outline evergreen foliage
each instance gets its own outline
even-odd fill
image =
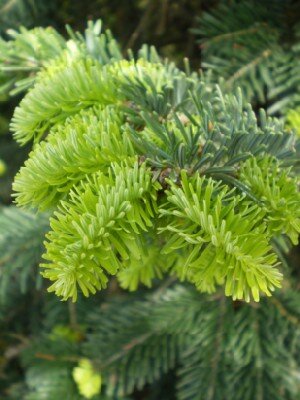
[[[40,260],[40,256],[42,249],[42,239],[49,227],[48,218],[44,215],[35,216],[19,210],[14,207],[6,207],[0,210],[0,267],[0,289],[2,300],[9,296],[10,285],[13,280],[20,288],[20,292],[26,292],[29,280],[40,284],[37,272],[36,267]]]
[[[172,288],[159,290],[144,298],[137,294],[124,301],[124,296],[115,299],[100,310],[96,307],[87,313],[86,321],[91,330],[86,334],[85,341],[74,346],[69,339],[56,337],[56,341],[51,340],[48,335],[41,337],[26,350],[23,356],[25,364],[38,363],[40,372],[55,366],[54,371],[70,371],[82,363],[82,357],[92,361],[94,370],[101,374],[105,392],[109,398],[120,399],[137,389],[148,387],[159,398],[163,398],[160,393],[162,382],[161,377],[169,373],[176,385],[174,398],[186,400],[215,399],[226,399],[234,393],[234,399],[297,399],[299,388],[298,370],[299,366],[299,293],[288,291],[284,294],[277,294],[272,301],[264,299],[257,305],[234,305],[231,301],[221,296],[209,297],[201,295],[190,287],[176,285]],[[59,389],[55,384],[60,382],[58,375],[51,374],[51,368],[49,375],[45,375],[46,382],[52,378],[52,390],[65,390],[69,380],[63,379]],[[40,394],[47,393],[44,385],[34,383]]]
[[[10,28],[19,28],[20,22],[24,25],[31,27],[38,24],[40,22],[41,18],[45,18],[49,13],[55,9],[56,1],[50,2],[43,0],[0,0],[0,29],[1,33],[5,31]]]
[[[69,399],[130,400],[140,394],[143,399],[213,400],[298,399],[300,390],[299,369],[299,297],[295,275],[285,254],[292,244],[297,244],[300,229],[298,159],[299,139],[279,120],[268,117],[264,111],[255,113],[240,89],[225,95],[226,88],[211,83],[209,76],[179,70],[174,64],[160,59],[155,50],[145,46],[136,54],[123,58],[116,42],[109,32],[101,33],[101,23],[89,23],[84,36],[68,28],[69,38],[65,39],[52,28],[23,29],[13,34],[13,40],[0,42],[6,52],[1,62],[7,85],[2,87],[6,94],[26,93],[12,117],[11,129],[18,144],[33,147],[13,184],[16,207],[0,208],[0,292],[5,300],[0,302],[0,322],[9,330],[12,315],[22,319],[23,311],[13,311],[13,304],[28,295],[25,305],[34,313],[25,333],[21,330],[13,337],[1,337],[7,351],[0,362],[0,384],[7,399]],[[17,380],[6,372],[14,361],[20,355],[25,373],[25,382]],[[42,274],[48,281],[36,279],[37,266],[43,256]],[[52,294],[46,295],[43,287],[51,282],[49,290],[68,302],[59,302]],[[264,18],[262,10],[257,8],[253,22]],[[136,292],[129,295],[118,286]],[[154,289],[145,292],[143,285]]]
[[[236,86],[241,86],[247,99],[266,106],[270,113],[284,114],[290,109],[299,105],[299,27],[300,6],[298,2],[288,0],[284,1],[270,0],[263,1],[255,0],[229,1],[221,0],[216,7],[202,14],[198,22],[198,27],[194,29],[194,33],[199,37],[204,67],[212,68],[215,73],[215,77],[224,77],[224,89],[231,91]]]
[[[259,124],[250,106],[243,110],[242,94],[224,96],[218,87],[209,91],[199,77],[182,73],[173,66],[144,59],[116,61],[113,53],[108,61],[87,56],[87,44],[73,34],[73,41],[79,55],[65,63],[59,55],[37,75],[35,84],[16,109],[11,124],[16,140],[24,144],[33,139],[36,146],[14,182],[17,203],[21,206],[49,209],[57,208],[51,220],[51,230],[47,237],[44,270],[43,275],[54,282],[49,289],[65,299],[71,297],[76,300],[78,287],[86,296],[107,285],[107,274],[113,275],[124,268],[123,261],[130,259],[143,260],[139,248],[143,247],[145,232],[150,236],[161,235],[160,246],[163,252],[178,254],[170,268],[175,269],[180,278],[192,281],[202,292],[216,291],[216,285],[225,284],[225,293],[236,299],[250,300],[250,295],[258,301],[260,292],[270,295],[274,288],[280,286],[281,275],[277,268],[277,258],[270,245],[272,235],[287,234],[296,245],[300,226],[292,217],[299,204],[296,179],[291,177],[292,172],[278,162],[284,156],[286,163],[293,160],[296,138],[284,133],[280,122],[261,116],[263,122]],[[88,27],[88,32],[98,33],[99,37],[92,36],[96,43],[104,43],[98,25]],[[253,179],[252,170],[258,175]]]
[[[61,57],[61,63],[57,60],[52,69],[54,74],[58,69],[67,65],[74,59],[81,59],[87,56],[95,57],[102,64],[107,62],[112,59],[120,59],[121,55],[116,43],[108,30],[100,36],[101,28],[101,23],[99,20],[96,24],[89,23],[84,35],[75,32],[68,26],[69,40],[66,39],[52,27],[44,28],[35,28],[29,30],[23,27],[19,31],[13,30],[8,30],[9,40],[0,39],[0,69],[4,75],[5,79],[1,87],[1,91],[5,93],[9,92],[11,96],[17,94],[31,87],[35,81],[36,73],[46,66],[51,70],[51,61],[52,59]]]

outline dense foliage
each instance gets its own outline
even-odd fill
[[[154,48],[146,46],[125,56],[109,31],[103,31],[100,21],[90,22],[83,35],[67,27],[67,36],[52,28],[19,29],[0,41],[0,68],[2,72],[2,94],[23,97],[14,111],[10,126],[15,140],[25,150],[16,150],[26,160],[14,178],[13,189],[16,206],[3,206],[0,210],[0,348],[6,349],[0,361],[0,395],[8,399],[97,399],[262,400],[298,400],[300,391],[299,370],[299,327],[300,315],[297,271],[289,254],[291,247],[297,245],[300,228],[299,161],[299,140],[291,128],[297,127],[296,111],[289,112],[290,96],[277,120],[256,106],[267,99],[260,97],[259,85],[266,86],[267,64],[254,73],[257,83],[241,76],[230,79],[226,72],[235,68],[229,46],[212,48],[218,41],[215,30],[222,28],[226,38],[235,37],[235,25],[256,24],[258,40],[248,38],[252,57],[256,46],[264,46],[265,10],[243,2],[223,2],[200,20],[201,32],[212,47],[201,55],[210,62],[214,72],[192,73],[187,61],[183,71],[159,56]],[[213,65],[214,56],[229,64],[224,70],[218,63]],[[285,11],[274,0],[276,18]],[[240,69],[246,70],[247,59],[239,59]],[[239,9],[240,20],[229,17]],[[216,75],[226,77],[225,84]],[[287,122],[281,117],[288,113]]]
[[[299,71],[300,27],[299,23],[300,5],[299,1],[287,0],[282,1],[270,0],[261,1],[255,0],[220,1],[217,7],[204,13],[199,19],[198,24],[194,31],[198,38],[202,51],[203,67],[212,69],[216,79],[223,77],[226,90],[230,90],[238,86],[242,88],[248,101],[252,101],[267,108],[269,113],[284,114],[291,109],[299,106]]]

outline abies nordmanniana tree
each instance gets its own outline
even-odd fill
[[[105,57],[94,55],[95,47],[82,49],[84,44],[73,43],[38,74],[34,85],[16,109],[11,124],[16,140],[22,145],[34,139],[34,148],[25,164],[17,175],[13,186],[18,205],[52,211],[51,230],[47,235],[44,270],[43,275],[54,282],[49,289],[66,299],[71,297],[76,301],[78,288],[86,295],[107,286],[109,275],[121,274],[123,285],[127,286],[126,271],[143,275],[143,266],[155,269],[151,275],[176,274],[182,280],[192,281],[200,291],[213,292],[217,285],[224,285],[226,294],[236,299],[259,300],[260,291],[268,295],[280,284],[281,276],[271,242],[284,233],[296,245],[300,228],[299,221],[297,181],[292,172],[295,142],[292,135],[285,134],[279,122],[268,119],[262,112],[260,126],[250,106],[243,111],[241,94],[223,96],[219,88],[208,89],[198,77],[181,72],[172,65],[165,65],[142,54],[136,59],[118,61],[107,49]],[[167,253],[163,268],[155,261]],[[136,259],[142,272],[132,270]],[[152,259],[153,267],[148,260],[151,250],[156,254]]]
[[[74,316],[74,306],[70,302],[71,327],[67,328],[64,303],[57,303],[51,310],[45,332],[22,353],[28,388],[27,399],[82,398],[106,398],[99,394],[100,371],[108,398],[122,398],[146,387],[145,398],[184,399],[297,399],[300,387],[297,372],[299,356],[299,296],[294,289],[292,270],[287,266],[286,247],[297,244],[300,225],[297,161],[297,140],[291,132],[285,132],[282,121],[268,117],[262,110],[257,117],[249,104],[245,106],[241,92],[226,94],[204,76],[180,70],[174,65],[160,59],[153,48],[143,47],[137,55],[124,59],[109,32],[101,33],[100,23],[90,24],[84,36],[69,30],[68,41],[52,29],[25,30],[14,34],[13,40],[0,43],[7,55],[4,70],[12,93],[28,91],[16,109],[11,124],[15,139],[22,145],[32,142],[33,147],[25,164],[16,175],[13,187],[16,203],[28,211],[12,209],[2,214],[0,243],[4,249],[14,236],[26,242],[33,237],[31,250],[35,257],[40,252],[43,235],[47,229],[41,274],[51,282],[49,290],[64,299],[78,300],[78,316]],[[17,277],[22,271],[24,286],[33,278],[30,262],[28,275],[22,270],[16,246],[10,245],[7,251]],[[117,290],[119,296],[99,311],[98,292],[109,285],[108,293]],[[128,295],[115,288],[114,275],[122,288],[137,291],[142,284],[156,289],[146,296],[138,294]],[[162,392],[162,375],[166,381],[169,373],[177,376],[170,393]],[[17,64],[28,65],[29,77],[26,68],[17,69]],[[57,327],[52,320],[61,321],[65,325]]]

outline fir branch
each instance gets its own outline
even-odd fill
[[[107,278],[104,272],[114,275],[123,266],[118,256],[126,260],[131,256],[137,259],[141,258],[137,235],[142,231],[147,231],[152,225],[151,219],[156,211],[156,188],[151,186],[151,175],[144,165],[138,167],[138,162],[131,165],[114,165],[110,168],[108,177],[99,172],[75,189],[71,190],[69,201],[62,201],[54,217],[50,222],[52,230],[47,236],[45,259],[51,262],[42,266],[46,269],[42,275],[56,282],[47,290],[54,291],[65,299],[72,297],[74,302],[77,297],[77,287],[78,285],[86,296],[106,286]]]
[[[290,170],[286,169],[281,169],[279,164],[276,159],[267,157],[258,161],[254,158],[248,160],[241,166],[240,175],[240,179],[248,185],[254,194],[259,197],[262,202],[267,214],[267,221],[270,231],[275,235],[281,232],[285,233],[291,240],[293,244],[297,244],[300,231],[300,215],[298,206],[300,199],[300,195],[298,191],[298,179],[289,176]]]
[[[166,227],[162,228],[162,232],[167,231],[172,232],[164,249],[167,254],[177,249],[188,249],[189,253],[185,263],[178,272],[181,278],[191,280],[200,290],[211,292],[215,290],[215,285],[225,283],[225,293],[236,299],[244,298],[249,302],[251,293],[255,300],[259,301],[259,289],[268,295],[279,283],[281,274],[275,268],[276,259],[275,255],[270,253],[270,248],[268,244],[266,228],[261,222],[262,214],[256,206],[250,206],[237,196],[233,196],[233,192],[212,181],[197,177],[188,180],[186,173],[181,174],[182,190],[170,181],[171,190],[167,192],[171,208],[164,208],[160,210],[161,214],[172,218]]]

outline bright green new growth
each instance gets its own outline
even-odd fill
[[[297,244],[300,227],[300,208],[299,210],[300,194],[298,191],[298,179],[289,176],[289,170],[285,169],[281,170],[279,164],[275,159],[269,158],[263,158],[261,161],[254,158],[248,160],[242,165],[240,173],[240,179],[246,183],[250,187],[253,192],[262,202],[267,215],[268,226],[272,234],[279,234],[282,232],[289,237],[293,244]]]
[[[21,27],[19,32],[11,29],[7,31],[8,36],[13,40],[6,41],[0,37],[0,71],[5,79],[3,85],[0,85],[0,93],[7,93],[11,95],[15,95],[27,90],[34,85],[37,73],[47,66],[47,72],[45,75],[53,74],[62,69],[68,64],[85,58],[90,56],[96,58],[99,63],[103,64],[122,59],[121,53],[116,42],[112,37],[108,30],[100,35],[101,29],[101,20],[94,23],[89,22],[84,35],[74,31],[67,25],[69,37],[67,41],[54,29],[50,27],[46,28],[35,28],[31,30]],[[42,73],[39,77],[43,77]]]
[[[288,127],[293,129],[298,136],[300,136],[300,109],[298,106],[298,108],[290,110],[287,114],[286,118]]]
[[[93,370],[93,366],[88,359],[81,359],[78,366],[74,368],[73,373],[73,377],[78,387],[79,391],[83,396],[85,398],[89,399],[93,397],[99,393],[101,389],[101,375]]]
[[[80,182],[88,174],[105,169],[114,161],[120,161],[134,155],[134,151],[127,135],[121,133],[120,127],[124,119],[124,115],[115,107],[108,107],[104,108],[91,108],[67,119],[66,123],[53,128],[46,142],[42,142],[36,145],[25,165],[15,179],[14,188],[20,194],[17,200],[21,205],[33,205],[42,210],[58,202],[70,189],[76,183]]]
[[[170,223],[164,229],[173,233],[167,239],[167,243],[164,249],[167,253],[179,249],[187,249],[187,257],[179,272],[184,280],[185,276],[202,291],[214,293],[216,284],[225,284],[225,294],[240,299],[244,298],[249,302],[251,292],[254,299],[259,301],[259,289],[270,296],[270,291],[280,284],[281,275],[274,266],[277,257],[270,252],[266,227],[263,221],[264,213],[257,205],[249,203],[226,187],[220,187],[220,182],[216,183],[211,179],[207,180],[198,176],[188,179],[184,170],[181,178],[182,188],[170,181],[171,190],[167,192],[168,205],[166,210],[162,208],[163,215],[171,215]]]
[[[97,24],[89,26],[85,36],[93,35],[93,52],[82,37],[73,34],[71,43],[77,57],[61,53],[37,74],[34,85],[17,108],[11,125],[17,141],[22,144],[34,139],[34,148],[25,164],[17,175],[14,184],[16,202],[20,206],[52,211],[51,230],[46,236],[43,276],[53,281],[49,289],[63,298],[76,300],[78,289],[86,296],[106,286],[110,275],[117,275],[122,287],[135,291],[140,282],[150,287],[153,278],[161,278],[164,273],[175,274],[179,279],[191,282],[202,292],[214,292],[220,284],[225,286],[225,293],[235,299],[259,300],[261,292],[268,295],[279,285],[282,277],[278,269],[277,257],[271,245],[274,236],[287,235],[296,244],[299,231],[299,196],[293,170],[284,166],[280,160],[285,159],[285,165],[293,166],[296,139],[283,131],[282,122],[268,118],[262,111],[259,124],[250,106],[243,108],[242,94],[224,96],[218,87],[212,87],[195,74],[185,74],[171,64],[161,62],[155,53],[145,48],[138,59],[120,61],[115,50],[110,52],[108,34],[100,34]]]
[[[136,161],[132,166],[124,164],[113,164],[106,175],[101,172],[96,173],[71,191],[69,195],[70,200],[62,201],[57,212],[50,222],[52,230],[46,237],[50,241],[46,244],[47,254],[43,257],[52,263],[42,265],[46,269],[43,275],[55,282],[49,289],[66,299],[71,296],[76,301],[78,284],[85,296],[107,286],[107,278],[104,272],[113,275],[122,268],[122,261],[131,258],[140,259],[141,244],[139,240],[139,232],[148,230],[152,225],[151,219],[156,209],[156,191],[160,186],[156,184],[152,185],[150,171],[146,169],[145,165],[139,166]]]

